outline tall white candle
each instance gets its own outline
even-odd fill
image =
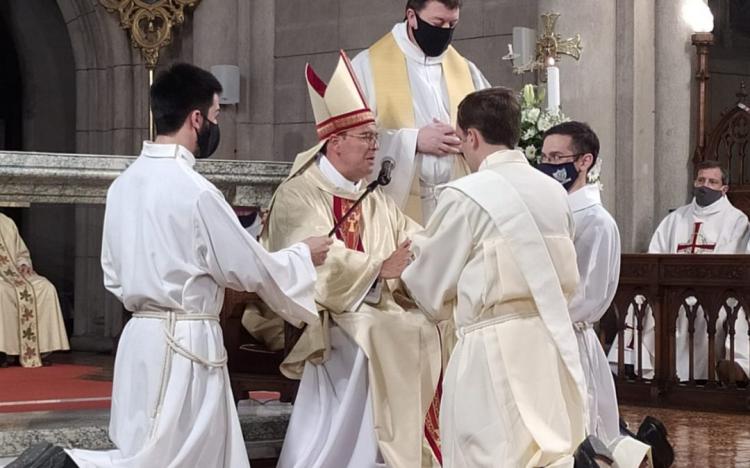
[[[555,66],[550,66],[546,68],[547,74],[547,111],[556,113],[559,109],[560,103],[560,83],[559,68]]]

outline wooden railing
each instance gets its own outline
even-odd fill
[[[622,402],[726,411],[750,411],[750,392],[745,384],[737,382],[738,372],[734,370],[735,350],[740,346],[746,347],[748,341],[745,312],[750,310],[750,255],[679,255],[627,254],[622,257],[619,288],[612,306],[600,323],[600,335],[606,350],[611,344],[615,349],[610,356],[610,361],[616,361],[618,399]],[[688,349],[688,365],[678,377],[677,364],[677,345]],[[721,360],[724,372],[721,380],[717,376],[717,365]],[[704,352],[706,359],[700,369],[694,364],[703,358]],[[737,327],[743,330],[742,334],[734,332]]]

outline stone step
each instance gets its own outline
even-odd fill
[[[0,467],[8,459],[12,460],[30,446],[42,440],[67,448],[72,447],[88,449],[108,449],[114,447],[108,436],[109,410],[75,410],[69,411],[15,413],[4,413],[0,419]],[[292,410],[291,404],[272,401],[264,403],[248,400],[244,400],[239,403],[238,411],[242,430],[250,459],[269,459],[278,457]]]

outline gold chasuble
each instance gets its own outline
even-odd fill
[[[32,285],[20,272],[15,264],[1,232],[0,233],[0,281],[11,287],[15,294],[18,318],[18,338],[20,345],[19,361],[23,367],[42,367],[38,341],[38,331],[36,299]]]
[[[21,265],[32,266],[29,253],[12,220],[0,213],[0,351],[9,355],[17,355],[20,363],[23,367],[38,367],[42,366],[41,353],[69,348],[57,294],[53,285],[46,279],[34,273],[25,277],[20,270]]]
[[[328,357],[328,330],[331,321],[343,330],[363,351],[368,359],[368,376],[371,392],[374,425],[380,451],[389,467],[408,467],[433,466],[433,461],[422,455],[422,448],[425,443],[437,448],[440,440],[433,424],[437,421],[436,408],[432,409],[425,425],[428,412],[435,396],[441,370],[440,341],[436,326],[427,319],[403,293],[400,280],[378,280],[382,262],[419,227],[401,212],[389,196],[377,189],[365,199],[351,221],[343,224],[324,264],[317,268],[316,299],[321,311],[321,322],[315,326],[308,325],[299,341],[282,365],[282,372],[290,378],[300,378],[306,361],[321,365]],[[351,193],[338,189],[324,177],[317,164],[311,163],[297,176],[283,183],[277,191],[267,226],[269,249],[276,250],[313,235],[326,235],[341,216],[364,191]],[[381,282],[379,295],[368,294],[376,281]]]
[[[415,128],[415,123],[413,101],[407,69],[406,59],[391,31],[370,47],[369,51],[374,83],[377,114],[376,121],[379,128],[386,129]],[[469,66],[465,58],[458,53],[453,46],[449,46],[442,60],[443,75],[446,82],[450,106],[451,125],[455,127],[458,105],[464,97],[475,90]],[[412,182],[412,186],[403,211],[417,222],[424,224],[427,220],[423,219],[420,192],[419,168],[416,168]],[[453,179],[468,175],[470,171],[462,155],[454,159]]]

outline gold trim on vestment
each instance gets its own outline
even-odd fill
[[[415,128],[415,124],[413,98],[410,87],[406,63],[407,59],[397,43],[393,34],[389,32],[370,47],[369,52],[374,84],[378,128],[385,129]],[[444,55],[441,63],[448,93],[450,108],[451,124],[455,127],[458,105],[464,97],[475,90],[474,84],[468,62],[450,45]],[[411,189],[404,208],[405,213],[419,223],[424,224],[421,201],[420,170],[416,167]],[[454,177],[468,174],[463,156],[455,156],[453,173]]]
[[[32,285],[20,272],[15,264],[15,260],[8,249],[1,233],[0,234],[0,278],[14,289],[18,311],[19,362],[24,367],[41,367],[42,365],[39,349],[38,315],[35,292]]]

